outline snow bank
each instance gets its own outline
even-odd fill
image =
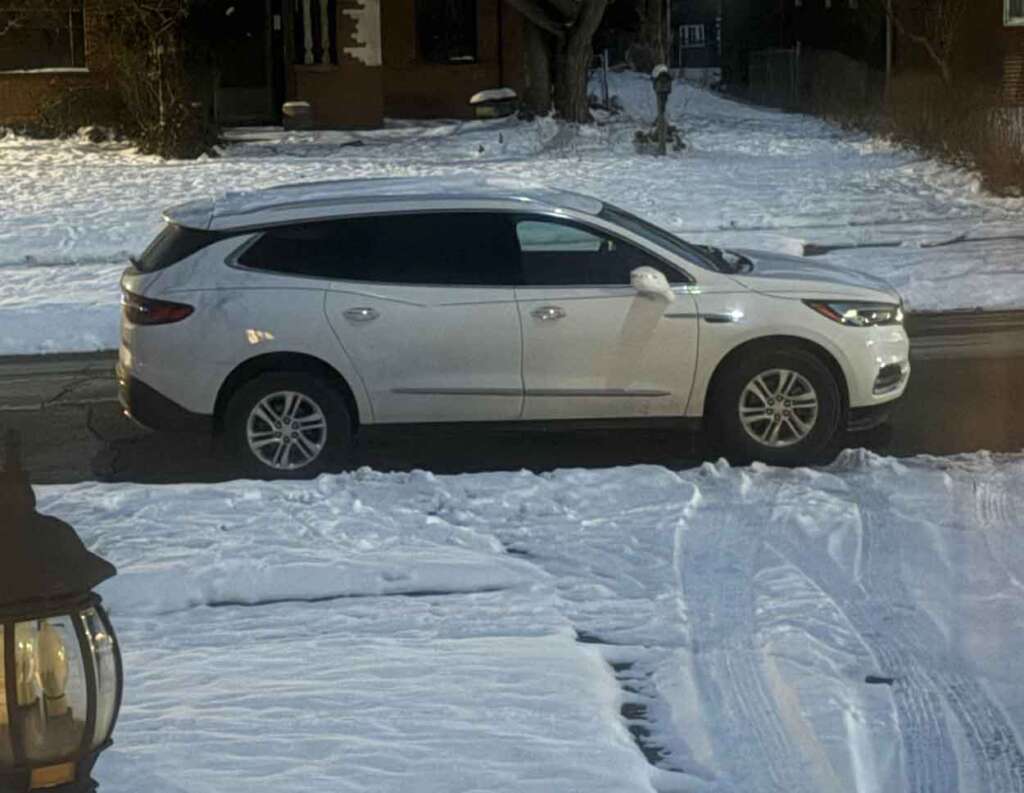
[[[207,487],[169,486],[165,488],[86,486],[84,503],[94,511],[84,516],[96,546],[119,567],[119,575],[100,589],[113,614],[162,614],[202,606],[324,600],[375,595],[487,591],[530,585],[538,579],[538,569],[506,554],[495,537],[469,527],[454,527],[430,513],[431,495],[417,508],[395,513],[388,507],[392,493],[429,486],[433,479],[430,474],[416,474],[396,482],[364,470],[348,482],[326,477],[304,484],[249,483]],[[83,491],[74,488],[76,501]]]
[[[389,598],[360,600],[357,605],[318,604],[180,613],[147,622],[130,618],[118,624],[130,679],[114,746],[101,759],[95,773],[105,791],[243,793],[268,786],[279,793],[518,791],[537,793],[577,790],[599,793],[653,793],[646,765],[617,717],[618,690],[611,672],[595,651],[580,647],[566,631],[523,636],[518,626],[537,612],[478,598]],[[462,631],[463,622],[484,623],[490,635]]]
[[[536,181],[597,196],[635,211],[696,242],[803,253],[805,244],[896,245],[852,250],[833,259],[893,281],[913,309],[1024,306],[1021,242],[1014,238],[1024,213],[1024,201],[986,196],[977,176],[866,136],[844,132],[817,119],[738,104],[691,84],[677,82],[668,106],[671,121],[683,129],[689,150],[663,160],[634,153],[633,132],[656,116],[655,97],[646,74],[610,74],[611,89],[623,102],[625,113],[592,127],[570,128],[547,118],[525,123],[514,119],[458,122],[392,122],[382,130],[351,132],[289,132],[263,128],[235,131],[219,157],[188,161],[161,161],[116,142],[93,144],[85,138],[39,142],[9,135],[0,139],[0,283],[10,285],[0,297],[0,353],[85,350],[117,346],[117,270],[152,239],[163,208],[192,200],[287,183],[386,176],[489,175]],[[45,302],[60,333],[48,332],[29,313],[34,302]],[[971,243],[924,250],[920,245],[966,234]],[[960,287],[970,277],[971,290]]]
[[[249,791],[257,777],[279,790],[750,791],[1024,791],[1024,696],[1018,668],[1024,649],[1024,551],[1019,534],[1024,505],[1024,455],[893,460],[850,451],[828,469],[731,468],[723,463],[678,473],[657,467],[454,476],[361,472],[309,482],[150,487],[97,484],[40,488],[40,509],[72,521],[91,547],[119,564],[122,574],[105,588],[125,653],[129,684],[116,742],[97,770],[107,790]],[[656,764],[650,768],[624,730],[634,726]]]

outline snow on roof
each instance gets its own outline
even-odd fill
[[[470,176],[350,179],[290,184],[249,192],[230,192],[214,200],[199,200],[170,208],[163,213],[166,221],[193,228],[242,228],[265,222],[267,218],[254,216],[287,212],[302,217],[323,217],[325,207],[342,215],[346,206],[406,199],[421,201],[514,201],[531,203],[549,208],[569,209],[590,214],[597,214],[604,206],[598,199],[528,181],[506,178]]]

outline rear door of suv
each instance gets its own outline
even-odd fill
[[[514,229],[508,216],[492,212],[452,211],[401,213],[354,217],[332,221],[333,247],[337,253],[326,302],[327,317],[341,345],[356,367],[372,402],[375,423],[516,420],[522,412],[522,340],[515,294],[519,263]]]

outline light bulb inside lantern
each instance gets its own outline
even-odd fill
[[[15,639],[14,646],[17,705],[23,707],[30,706],[38,702],[37,671],[37,657],[36,642],[38,634],[35,624],[30,622],[22,622],[15,625]]]
[[[66,691],[69,674],[69,663],[66,645],[59,631],[46,620],[18,623],[15,628],[15,662],[17,703],[21,708],[35,705],[39,700],[41,691],[44,697],[47,716],[59,716],[67,713]]]
[[[66,692],[69,673],[69,664],[66,645],[58,630],[44,620],[41,625],[36,644],[39,681],[43,690],[47,708],[47,715],[52,716],[64,715],[68,710]]]

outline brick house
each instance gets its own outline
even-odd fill
[[[294,0],[209,0],[198,5],[189,20],[186,50],[194,36],[202,36],[205,43],[195,68],[194,89],[220,124],[277,124],[285,101],[303,100],[311,103],[317,128],[374,127],[386,117],[468,117],[468,98],[479,90],[504,86],[522,90],[522,17],[500,0]],[[103,43],[90,19],[90,0],[67,0],[67,9],[59,14],[40,12],[0,38],[0,124],[32,120],[46,103],[71,87],[90,84],[102,87],[109,81]]]
[[[1024,105],[1024,0],[979,0],[969,15],[954,62],[954,72],[965,74],[984,84],[998,88],[1004,102],[1013,105]]]
[[[688,71],[697,70],[717,69],[721,66],[722,22],[725,0],[672,0],[670,17],[672,28],[671,33],[673,49],[672,58],[674,65]]]

